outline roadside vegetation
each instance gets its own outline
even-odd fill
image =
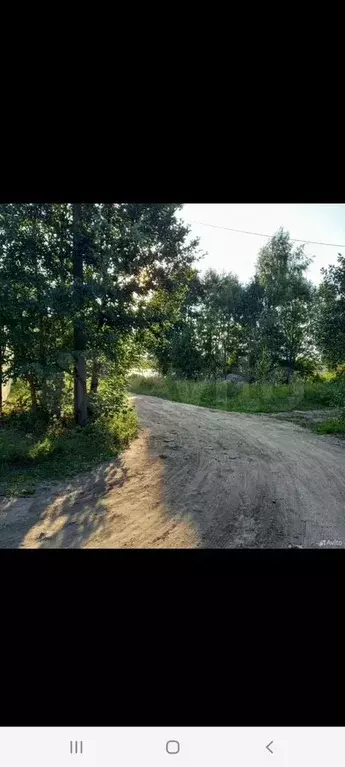
[[[3,408],[2,424],[0,430],[0,495],[31,495],[37,486],[52,481],[72,477],[77,473],[86,471],[101,462],[117,456],[137,433],[137,422],[135,410],[124,400],[121,408],[106,408],[106,397],[100,384],[100,399],[98,415],[83,428],[75,424],[73,413],[66,403],[63,407],[60,418],[48,419],[45,413],[33,414],[28,405],[30,396],[27,384],[20,382],[12,385],[10,395]],[[116,401],[116,382],[113,382],[114,396]]]
[[[92,203],[0,204],[0,494],[29,494],[40,483],[73,475],[119,453],[137,431],[135,411],[129,406],[126,388],[126,375],[137,365],[142,335],[152,323],[151,300],[163,291],[176,295],[187,280],[196,251],[196,241],[188,241],[189,229],[175,215],[181,206],[176,204]]]
[[[169,377],[156,376],[151,378],[132,374],[128,382],[128,388],[131,393],[153,396],[169,400],[232,412],[258,413],[291,413],[291,420],[303,426],[308,426],[318,434],[345,434],[345,381],[306,382],[297,379],[290,384],[279,384],[259,383],[238,385],[227,381],[193,381],[179,380]],[[302,411],[316,411],[315,418],[303,418]],[[327,409],[337,411],[337,418],[330,411],[330,417],[327,417]],[[319,423],[319,411],[322,411],[322,422]]]
[[[345,413],[344,410],[340,418],[333,418],[327,419],[322,423],[313,425],[312,427],[315,432],[319,434],[335,434],[340,436],[343,435],[345,436]]]
[[[143,336],[143,347],[160,375],[155,377],[131,376],[128,388],[133,392],[229,411],[260,413],[275,413],[330,409],[329,419],[325,413],[323,424],[308,422],[318,433],[344,433],[345,415],[345,259],[340,253],[337,265],[322,270],[322,283],[317,287],[306,278],[306,271],[311,261],[304,253],[304,246],[295,247],[288,233],[281,229],[259,250],[254,277],[245,285],[232,273],[219,274],[212,270],[203,275],[193,272],[176,309],[174,301],[164,293],[157,293],[151,300],[152,324]]]
[[[226,381],[188,381],[159,376],[152,378],[133,376],[129,379],[129,390],[134,393],[160,397],[165,399],[229,411],[260,413],[286,412],[296,410],[309,410],[331,408],[337,408],[345,402],[345,382],[305,382],[297,380],[289,384],[281,384],[257,383],[240,385]]]

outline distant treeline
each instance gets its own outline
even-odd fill
[[[305,273],[312,260],[306,257],[303,246],[294,247],[288,233],[281,228],[259,252],[254,277],[246,284],[242,284],[234,273],[220,274],[211,269],[203,276],[196,270],[190,273],[179,291],[172,295],[163,291],[155,294],[151,301],[151,326],[145,337],[145,347],[156,360],[159,371],[164,374],[171,373],[180,378],[192,379],[225,377],[230,372],[243,374],[249,382],[262,381],[289,383],[296,374],[305,378],[315,377],[323,364],[333,369],[345,363],[345,259],[339,254],[338,265],[323,269],[323,281],[317,289],[307,278]]]

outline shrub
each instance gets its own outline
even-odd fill
[[[6,429],[2,428],[0,430],[0,466],[4,466],[10,463],[16,464],[27,460],[28,450],[31,444],[30,438],[21,432],[11,427]]]
[[[314,427],[314,431],[320,434],[345,434],[345,411],[342,416],[338,419],[330,419],[319,424]]]
[[[19,417],[15,422],[13,415],[5,416],[0,431],[0,492],[18,495],[30,493],[38,482],[72,476],[79,472],[87,470],[98,463],[117,455],[121,448],[125,447],[137,432],[136,412],[125,402],[119,412],[104,414],[83,428],[76,426],[71,418],[65,418],[63,423],[57,419],[29,433],[21,426]]]
[[[345,363],[341,364],[343,365],[338,365],[334,374],[334,375],[336,379],[337,380],[345,383]]]

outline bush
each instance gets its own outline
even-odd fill
[[[114,414],[118,413],[123,406],[126,396],[126,378],[123,376],[119,376],[112,374],[101,380],[99,386],[99,390],[95,393],[89,396],[89,403],[95,418]]]
[[[311,407],[342,407],[345,403],[345,385],[339,382],[333,381],[325,381],[321,382],[306,382],[304,390],[304,402]]]
[[[71,418],[65,418],[63,423],[55,419],[52,423],[41,427],[40,431],[36,428],[29,433],[20,422],[21,413],[16,421],[11,414],[4,417],[0,431],[0,493],[19,495],[31,493],[39,482],[69,477],[91,468],[104,460],[117,456],[120,450],[127,445],[137,432],[136,412],[126,402],[117,413],[104,414],[84,428],[76,426]]]
[[[337,381],[344,382],[345,384],[345,363],[341,365],[338,365],[334,374]]]
[[[28,451],[31,445],[30,437],[17,430],[12,427],[5,429],[0,427],[0,474],[1,472],[1,466],[5,467],[8,463],[16,464],[24,462],[28,459]]]
[[[324,422],[315,426],[314,431],[320,434],[345,434],[345,411],[340,419],[331,419]]]

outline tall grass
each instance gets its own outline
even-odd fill
[[[102,400],[101,416],[83,428],[74,425],[73,416],[68,407],[64,408],[62,422],[55,419],[48,421],[32,413],[28,407],[26,387],[18,384],[13,387],[0,424],[0,495],[30,495],[39,483],[70,477],[80,472],[88,470],[104,460],[117,456],[135,435],[137,431],[137,421],[134,409],[122,401],[115,409],[111,410],[108,403],[109,391],[99,393]],[[117,390],[115,386],[114,397],[116,403]]]
[[[168,377],[145,378],[138,376],[132,376],[129,380],[129,390],[134,393],[150,395],[174,401],[209,407],[229,411],[263,413],[291,411],[297,409],[303,410],[345,406],[345,383],[333,381],[315,382],[304,382],[300,380],[290,384],[277,384],[259,383],[239,385],[231,382],[195,381],[178,380]]]
[[[330,419],[320,424],[316,424],[313,428],[314,431],[319,434],[332,434],[341,435],[345,436],[345,414],[340,418]]]

